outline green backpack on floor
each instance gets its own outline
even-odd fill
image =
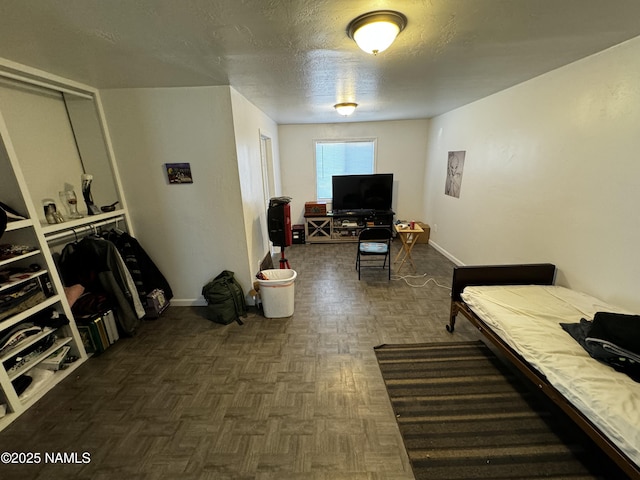
[[[241,286],[234,277],[234,272],[225,270],[203,287],[202,294],[207,302],[206,315],[209,320],[226,325],[236,321],[241,325],[243,324],[239,317],[247,315],[247,308],[245,296]]]

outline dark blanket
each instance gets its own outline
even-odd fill
[[[561,323],[562,328],[566,331],[594,358],[628,375],[635,381],[640,382],[640,315],[628,315],[605,312],[597,312],[592,322],[582,318],[580,323]]]

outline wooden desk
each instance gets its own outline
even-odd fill
[[[395,258],[394,263],[401,261],[397,271],[399,271],[407,260],[410,262],[415,272],[415,265],[411,256],[411,252],[420,234],[425,231],[417,224],[412,228],[408,227],[402,228],[397,225],[393,225],[402,242],[402,247]]]

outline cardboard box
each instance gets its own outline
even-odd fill
[[[311,216],[325,216],[327,213],[327,207],[326,202],[305,202],[305,212],[304,214],[306,217]]]
[[[56,371],[60,370],[64,368],[64,362],[70,349],[70,346],[64,345],[57,350],[40,363],[39,365],[44,368],[48,370]]]
[[[421,222],[416,222],[424,231],[424,233],[421,233],[418,237],[416,241],[417,244],[429,243],[430,231],[430,227],[428,224]]]

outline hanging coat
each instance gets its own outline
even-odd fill
[[[144,308],[137,294],[133,280],[122,258],[114,244],[107,240],[92,236],[84,237],[80,242],[65,245],[60,258],[60,265],[63,282],[67,285],[81,284],[88,292],[103,292],[107,294],[116,314],[117,322],[123,334],[133,335],[139,325],[139,321],[145,314]]]
[[[155,289],[163,290],[166,301],[173,299],[173,292],[167,280],[137,240],[126,232],[112,230],[107,233],[105,238],[113,242],[120,253],[135,283],[139,295],[144,304],[146,300],[146,296]]]

